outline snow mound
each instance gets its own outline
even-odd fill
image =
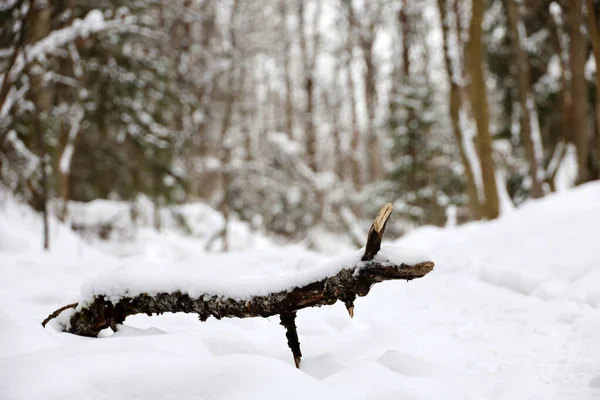
[[[210,260],[211,272],[234,278],[241,287],[245,276],[252,287],[252,277],[267,276],[273,286],[286,285],[290,276],[309,276],[324,265],[323,272],[340,264],[298,247],[261,248],[259,239],[235,244],[247,250],[229,254],[206,254],[201,237],[185,237],[167,227],[161,235],[142,230],[134,252],[127,243],[115,241],[110,255],[99,250],[99,243],[85,243],[64,226],[52,221],[52,251],[41,252],[41,221],[39,215],[0,194],[0,398],[10,400],[49,399],[75,400],[192,399],[232,400],[241,399],[437,399],[573,399],[590,400],[600,398],[600,350],[599,267],[600,181],[529,203],[498,220],[447,228],[423,227],[393,244],[422,250],[437,264],[435,273],[409,283],[387,282],[375,285],[367,297],[356,299],[354,319],[349,318],[343,304],[298,312],[297,325],[304,356],[300,369],[296,370],[278,317],[197,321],[197,316],[180,313],[149,317],[143,315],[129,316],[117,333],[100,339],[81,338],[40,323],[50,312],[79,298],[82,282],[96,283],[135,266],[141,282],[180,284],[151,277],[155,264],[166,273],[181,263],[202,271]],[[379,256],[410,258],[411,252],[382,248]],[[198,211],[197,232],[214,229],[210,218],[203,219]],[[202,285],[226,284],[216,277],[205,276]],[[233,291],[241,288],[211,286],[218,290]]]
[[[194,248],[204,250],[210,242],[212,251],[221,247],[219,235],[224,226],[224,219],[221,214],[206,204],[200,202],[162,207],[158,213],[162,232],[157,232],[154,228],[155,211],[152,201],[141,195],[135,202],[129,202],[99,199],[84,203],[83,202],[69,202],[69,218],[72,225],[80,229],[89,241],[109,252],[122,256],[138,255],[144,252],[144,247],[156,247],[156,241],[169,241],[178,253],[182,248],[176,243],[182,241],[193,242]],[[247,223],[234,219],[229,222],[228,237],[231,251],[257,247],[270,247],[270,241],[250,229]],[[87,233],[94,233],[103,227],[108,228],[105,232],[107,241],[97,241]],[[123,241],[127,242],[127,247],[123,248]],[[172,260],[172,254],[165,257]]]
[[[530,201],[519,209],[497,220],[489,222],[474,222],[451,229],[439,229],[432,232],[430,228],[418,229],[399,240],[398,244],[419,247],[418,242],[431,252],[436,265],[452,270],[469,269],[485,282],[526,295],[533,295],[543,299],[568,299],[587,304],[596,308],[600,307],[600,252],[598,248],[600,241],[600,183],[593,182],[559,195],[551,195],[539,200]]]

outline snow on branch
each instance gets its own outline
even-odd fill
[[[41,60],[61,47],[70,43],[79,38],[86,38],[94,34],[109,30],[123,30],[127,31],[132,29],[136,21],[135,17],[129,16],[113,20],[105,20],[101,10],[92,10],[86,15],[84,19],[75,19],[72,24],[64,28],[56,30],[52,32],[44,38],[25,48],[23,52],[17,56],[8,76],[10,82],[14,82],[18,78],[25,68],[27,64],[37,60]]]
[[[80,125],[83,119],[84,115],[84,111],[82,107],[78,105],[73,105],[71,115],[71,125],[70,129],[68,133],[67,142],[65,147],[60,158],[59,164],[59,168],[62,174],[69,174],[70,170],[71,162],[74,150],[74,146],[76,138],[80,129]]]
[[[143,28],[136,26],[137,18],[132,16],[126,16],[112,20],[105,20],[103,14],[100,10],[92,10],[82,19],[75,19],[69,26],[52,32],[42,39],[26,47],[18,54],[15,48],[15,57],[8,67],[7,71],[0,75],[0,82],[2,82],[2,91],[9,94],[7,99],[0,99],[0,119],[4,119],[8,116],[13,104],[24,96],[24,90],[15,91],[13,86],[28,65],[33,62],[42,60],[60,48],[70,44],[79,38],[86,38],[94,34],[110,30],[129,31],[144,34]]]
[[[120,277],[118,271],[112,279],[130,281],[132,289],[122,291],[121,296],[94,291],[92,298],[66,306],[54,312],[43,322],[44,326],[64,310],[72,309],[65,317],[63,329],[71,333],[95,338],[102,329],[110,328],[116,331],[128,316],[142,313],[150,315],[171,312],[196,313],[202,322],[212,316],[218,319],[229,317],[239,318],[280,316],[296,366],[300,365],[301,354],[295,320],[297,311],[305,308],[334,304],[339,300],[344,302],[350,316],[354,316],[354,299],[368,295],[373,284],[388,280],[410,280],[422,277],[432,271],[435,264],[422,255],[393,246],[381,248],[381,241],[392,210],[391,204],[386,204],[375,219],[369,232],[365,249],[317,267],[308,275],[300,275],[285,282],[278,282],[284,288],[251,296],[245,295],[242,290],[239,295],[225,295],[214,292],[196,293],[191,290],[161,290],[155,286],[157,282],[165,282],[164,286],[171,286],[168,282],[176,272],[173,265],[164,270],[166,275],[158,281],[153,281],[145,288],[132,288],[145,278],[137,274],[126,274]],[[196,280],[184,273],[181,278],[189,281],[204,282],[211,277]],[[266,280],[257,283],[264,287],[276,288]],[[227,287],[235,286],[232,277]],[[244,285],[251,284],[251,280],[245,280]],[[155,272],[147,275],[156,276]]]

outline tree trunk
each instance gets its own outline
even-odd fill
[[[482,178],[485,196],[485,202],[482,208],[483,215],[489,219],[493,219],[499,216],[499,200],[496,181],[491,134],[489,130],[489,115],[486,84],[484,70],[484,58],[482,42],[482,27],[485,5],[483,0],[474,0],[472,4],[472,15],[469,33],[469,60],[471,100],[476,121],[479,155],[481,162]]]
[[[306,107],[304,116],[306,144],[306,152],[309,167],[314,171],[318,171],[317,152],[317,139],[313,120],[314,116],[313,104],[314,98],[314,68],[316,60],[316,56],[318,49],[318,38],[319,34],[313,30],[315,37],[313,45],[312,54],[309,54],[307,39],[307,34],[305,28],[305,2],[301,1],[299,4],[298,18],[299,22],[299,31],[302,57],[304,61],[303,72],[304,80],[303,85],[306,97]],[[317,21],[320,15],[316,13],[314,22],[314,26],[317,27]]]
[[[578,165],[578,183],[586,183],[589,179],[588,163],[589,147],[589,124],[588,107],[587,84],[585,77],[585,69],[587,46],[587,40],[581,31],[583,19],[583,15],[582,0],[570,0],[568,7],[568,21],[570,41],[570,56],[572,107],[572,117],[571,124],[574,134],[574,138],[577,151]]]
[[[465,171],[466,184],[466,188],[469,199],[471,213],[475,219],[481,218],[481,205],[479,200],[477,186],[475,180],[475,175],[464,147],[464,135],[461,127],[460,116],[462,105],[460,90],[455,74],[461,77],[462,71],[455,71],[456,65],[453,69],[453,64],[449,50],[449,30],[445,0],[437,0],[438,7],[441,20],[443,44],[444,59],[447,77],[450,84],[449,99],[449,108],[452,128],[457,144],[459,150],[459,154]],[[459,31],[456,35],[459,36]]]
[[[289,138],[293,139],[293,91],[291,64],[291,44],[288,29],[287,21],[288,13],[286,4],[287,0],[280,0],[280,8],[283,40],[284,46],[284,59],[283,57],[285,80],[285,120],[286,132]]]
[[[340,116],[340,102],[337,97],[336,93],[338,93],[338,87],[336,77],[333,81],[333,86],[336,90],[332,93],[323,93],[325,109],[328,110],[330,125],[331,123],[331,128],[332,138],[334,142],[333,169],[341,181],[343,181],[345,176],[345,171],[344,167],[346,158],[342,146],[342,141],[339,128]],[[338,60],[336,60],[334,70],[335,71],[339,70]]]
[[[43,245],[44,249],[48,250],[50,245],[49,240],[49,223],[48,208],[49,194],[47,170],[48,168],[48,149],[45,136],[48,128],[47,120],[51,105],[51,94],[42,75],[34,72],[36,63],[33,63],[27,67],[27,71],[30,81],[30,93],[31,100],[35,107],[33,130],[37,135],[37,140],[39,148],[41,176],[43,225]],[[49,1],[46,2],[33,2],[31,11],[28,15],[28,28],[26,38],[26,43],[31,44],[41,40],[49,34],[51,27],[52,6]]]
[[[400,81],[400,86],[405,85],[411,85],[410,52],[411,45],[414,41],[414,33],[411,28],[407,10],[408,2],[404,0],[402,6],[397,15],[398,21],[401,31],[401,51],[402,73],[398,78]],[[415,165],[418,159],[418,151],[415,140],[412,133],[408,133],[409,139],[406,148],[406,153]],[[407,173],[407,190],[416,193],[419,189],[417,179],[417,169],[413,167]],[[410,132],[410,125],[418,122],[414,107],[401,105],[405,110],[405,119],[403,122]],[[417,196],[416,204],[423,200]],[[425,132],[418,132],[417,135],[423,135]]]
[[[531,192],[531,197],[538,198],[543,196],[543,192],[541,182],[543,181],[542,160],[541,148],[536,148],[536,141],[540,142],[538,147],[541,147],[541,142],[540,131],[534,138],[534,122],[532,118],[538,115],[529,108],[535,107],[531,90],[529,63],[528,56],[521,41],[525,40],[525,28],[521,18],[519,7],[514,0],[506,0],[507,13],[509,29],[512,41],[513,50],[516,60],[520,115],[521,137],[523,141],[529,165],[529,175],[532,183]]]
[[[401,48],[402,74],[404,78],[408,78],[410,71],[410,59],[409,55],[410,45],[409,47],[410,28],[409,21],[406,8],[408,7],[408,0],[403,0],[402,5],[398,12],[397,17],[399,23],[402,30],[402,35]]]
[[[375,68],[373,56],[373,45],[372,42],[367,47],[363,48],[363,57],[366,68],[364,76],[365,86],[365,100],[367,111],[367,143],[368,149],[367,155],[369,162],[369,181],[376,182],[382,179],[384,174],[380,140],[378,132],[375,123],[376,95],[375,72]]]
[[[567,67],[569,55],[568,54],[568,44],[565,38],[564,24],[560,14],[552,14],[553,20],[554,28],[551,32],[553,40],[555,44],[559,58],[561,95],[561,106],[560,113],[561,117],[562,139],[562,148],[557,159],[562,159],[567,149],[567,144],[574,142],[571,122],[572,114],[572,95],[567,76],[568,67]],[[558,162],[555,166],[549,165],[548,175],[546,178],[551,187],[555,188],[554,180],[559,166]]]
[[[228,95],[221,127],[220,145],[221,159],[221,189],[223,193],[221,203],[219,208],[224,219],[224,225],[221,233],[222,241],[222,251],[226,252],[229,251],[228,231],[229,227],[230,211],[231,199],[230,194],[231,174],[232,144],[229,136],[229,132],[233,117],[234,108],[238,97],[239,85],[235,85],[236,64],[235,51],[237,46],[235,30],[235,21],[239,8],[240,0],[234,0],[229,23],[229,31],[230,41],[232,48],[232,60],[231,67],[227,73],[227,82],[225,90]],[[238,83],[242,83],[243,79],[240,79]]]
[[[587,10],[589,30],[589,34],[592,42],[596,68],[595,78],[596,82],[596,102],[595,106],[596,138],[597,143],[596,156],[596,162],[599,169],[600,169],[600,32],[598,29],[597,17],[593,0],[587,0]]]
[[[350,153],[352,179],[355,191],[360,191],[362,188],[363,176],[360,155],[360,150],[361,134],[358,123],[358,112],[356,98],[354,77],[352,71],[353,49],[350,33],[348,31],[346,45],[347,57],[346,64],[347,84],[349,95],[351,118],[351,132],[352,136],[351,141],[351,155]]]

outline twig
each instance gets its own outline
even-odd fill
[[[69,304],[60,308],[53,312],[42,322],[42,326],[45,327],[48,322],[53,319],[57,317],[64,311],[68,309],[75,308],[76,308],[78,304],[77,302],[75,303]]]
[[[286,331],[286,336],[288,345],[291,350],[293,355],[296,368],[299,368],[301,360],[302,355],[295,321],[296,317],[296,312],[292,312],[290,313],[282,313],[280,316],[280,324],[285,327]]]

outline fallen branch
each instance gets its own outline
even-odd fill
[[[281,323],[285,328],[289,346],[293,353],[296,366],[300,365],[301,353],[295,322],[296,312],[303,308],[327,305],[331,305],[340,300],[344,302],[351,317],[354,315],[354,301],[357,296],[362,297],[368,294],[373,284],[387,280],[401,279],[408,280],[423,277],[433,269],[434,263],[429,261],[411,265],[404,264],[396,265],[376,260],[375,256],[379,250],[383,234],[392,209],[391,204],[386,204],[380,211],[369,232],[366,248],[361,262],[351,268],[342,269],[335,275],[307,285],[262,296],[257,296],[247,299],[239,299],[214,295],[205,295],[194,298],[181,292],[151,294],[146,293],[131,297],[123,297],[113,303],[104,296],[96,296],[92,302],[76,310],[70,318],[68,332],[83,336],[96,337],[101,330],[109,327],[115,331],[118,325],[123,323],[127,316],[138,314],[150,315],[171,312],[196,313],[202,322],[212,316],[218,319],[229,317],[245,318],[250,317],[268,317],[280,314]],[[56,311],[47,318],[45,322],[57,316],[62,310],[77,306],[73,304]]]

